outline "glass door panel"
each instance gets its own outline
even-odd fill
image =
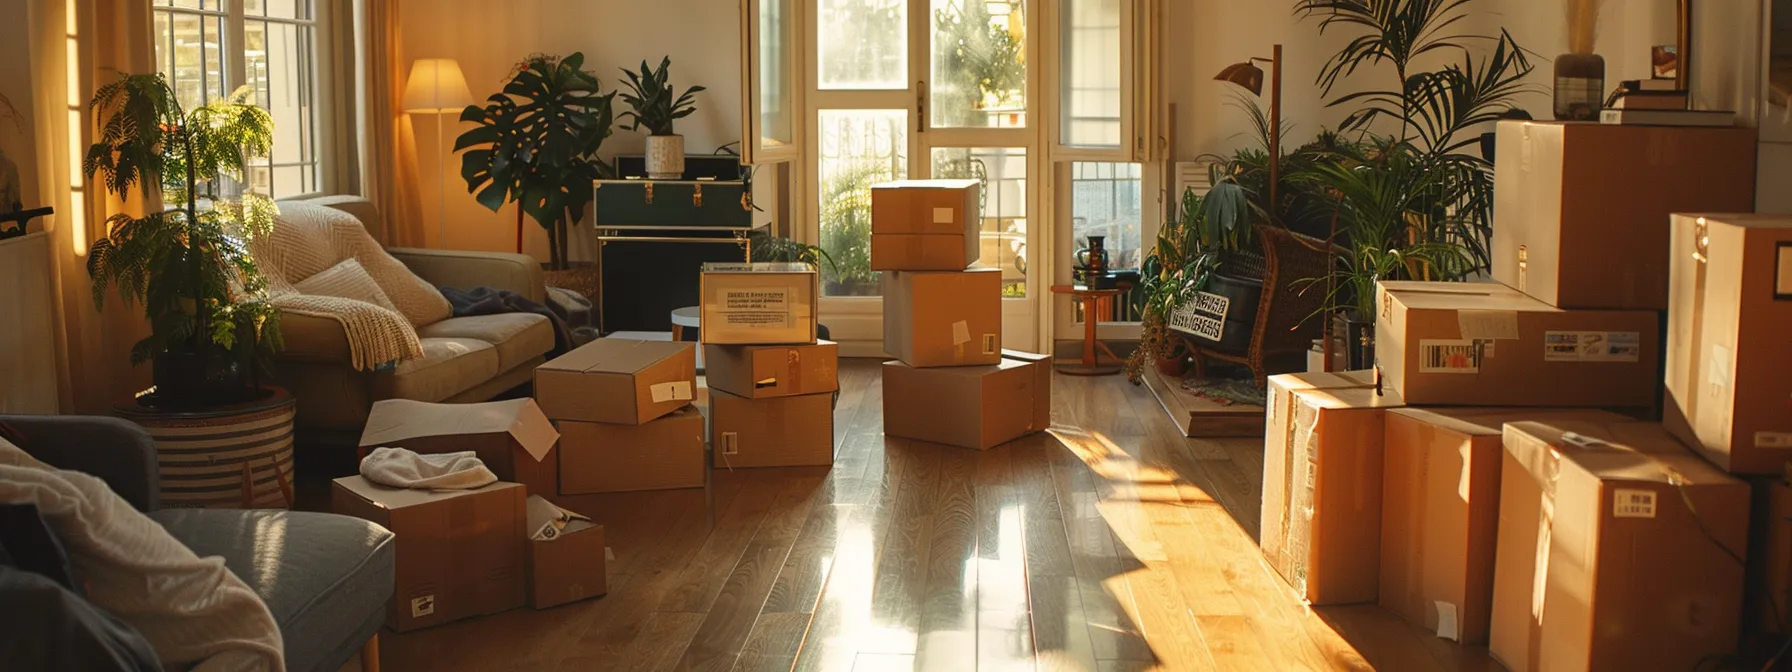
[[[818,54],[818,88],[825,90],[880,89],[907,89],[909,85],[908,56],[907,0],[817,0]]]
[[[795,115],[791,64],[795,42],[790,0],[758,0],[758,60],[757,65],[758,89],[753,93],[758,115],[759,147],[770,150],[790,146],[795,137],[794,126]]]
[[[931,79],[928,92],[931,108],[928,119],[934,127],[1011,128],[1027,126],[1025,1],[1021,0],[931,0]]]
[[[880,296],[879,275],[870,270],[870,188],[876,184],[908,177],[908,135],[909,113],[907,109],[847,110],[818,110],[819,244],[833,263],[822,263],[825,296]]]
[[[1027,150],[1022,147],[1003,148],[936,148],[931,151],[931,173],[934,178],[975,179],[982,183],[981,198],[980,257],[974,268],[999,268],[1003,274],[1003,294],[1005,298],[1023,298],[1027,296],[1026,265],[1027,239]]]
[[[1122,143],[1123,48],[1121,44],[1123,14],[1120,0],[1063,0],[1060,25],[1062,36],[1060,42],[1061,84],[1059,93],[1061,109],[1060,142],[1065,145],[1089,147],[1119,147]]]

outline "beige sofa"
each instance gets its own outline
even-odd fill
[[[397,398],[446,403],[482,402],[530,380],[534,369],[554,346],[554,331],[546,318],[532,313],[454,317],[418,329],[425,356],[372,371],[357,371],[352,368],[348,341],[341,324],[331,319],[288,314],[282,316],[283,350],[276,359],[275,379],[297,396],[297,424],[300,430],[359,433],[375,400]],[[398,248],[387,251],[430,284],[464,289],[481,286],[508,290],[543,304],[546,292],[539,263],[529,256],[519,254]],[[356,216],[377,238],[384,239],[384,224],[372,203],[359,197],[326,196],[304,200],[342,210]]]

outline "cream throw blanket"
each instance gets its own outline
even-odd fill
[[[250,245],[259,266],[268,279],[272,303],[285,312],[332,319],[343,325],[351,351],[351,365],[357,370],[370,370],[382,364],[422,357],[422,347],[415,329],[450,317],[451,308],[440,292],[417,277],[378,244],[353,215],[325,206],[291,202],[282,203],[271,234],[255,239]],[[304,294],[293,285],[350,258],[356,259],[397,308],[397,312],[358,300]]]
[[[283,642],[275,619],[256,593],[225,567],[221,557],[199,558],[154,521],[140,513],[97,478],[87,474],[54,469],[0,439],[0,502],[33,503],[67,549],[74,572],[88,586],[88,600],[133,626],[152,645],[165,668],[204,671],[284,671]]]
[[[404,448],[377,447],[360,463],[359,473],[370,482],[397,488],[440,490],[475,489],[496,482],[497,478],[472,451],[423,455]]]

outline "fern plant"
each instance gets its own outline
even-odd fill
[[[172,207],[137,217],[122,212],[107,219],[108,234],[91,244],[87,262],[96,307],[103,307],[109,289],[116,288],[121,300],[142,306],[152,333],[132,346],[131,362],[154,361],[159,402],[174,406],[198,406],[239,401],[258,390],[257,366],[263,368],[280,345],[278,310],[267,301],[266,282],[248,248],[249,239],[270,232],[277,209],[272,201],[255,193],[226,194],[224,179],[243,180],[250,158],[269,154],[273,138],[271,115],[252,103],[246,87],[219,101],[186,112],[161,74],[126,75],[97,89],[92,100],[98,138],[83,158],[83,174],[125,199],[138,191],[148,203],[158,200]]]
[[[670,60],[667,55],[657,69],[650,69],[646,61],[642,61],[639,73],[624,69],[629,91],[621,94],[623,101],[631,106],[631,110],[623,112],[621,116],[631,120],[628,130],[635,131],[646,128],[650,135],[665,136],[674,134],[674,121],[695,113],[694,94],[707,89],[701,86],[693,86],[675,97],[669,74]]]

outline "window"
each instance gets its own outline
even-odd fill
[[[1139,270],[1145,245],[1142,209],[1142,177],[1140,163],[1074,162],[1071,166],[1071,200],[1072,242],[1075,249],[1086,247],[1089,236],[1102,236],[1109,255],[1109,268],[1116,270]]]
[[[1062,116],[1060,141],[1065,145],[1092,147],[1120,147],[1122,139],[1123,58],[1126,52],[1121,48],[1123,19],[1120,0],[1065,0],[1061,10],[1061,84],[1059,88]]]
[[[270,111],[275,132],[273,156],[260,158],[250,167],[247,188],[270,197],[283,198],[318,191],[320,178],[316,76],[316,18],[314,0],[154,0],[154,26],[158,69],[167,77],[182,107],[189,109],[227,96],[240,86],[249,86],[256,103]]]

